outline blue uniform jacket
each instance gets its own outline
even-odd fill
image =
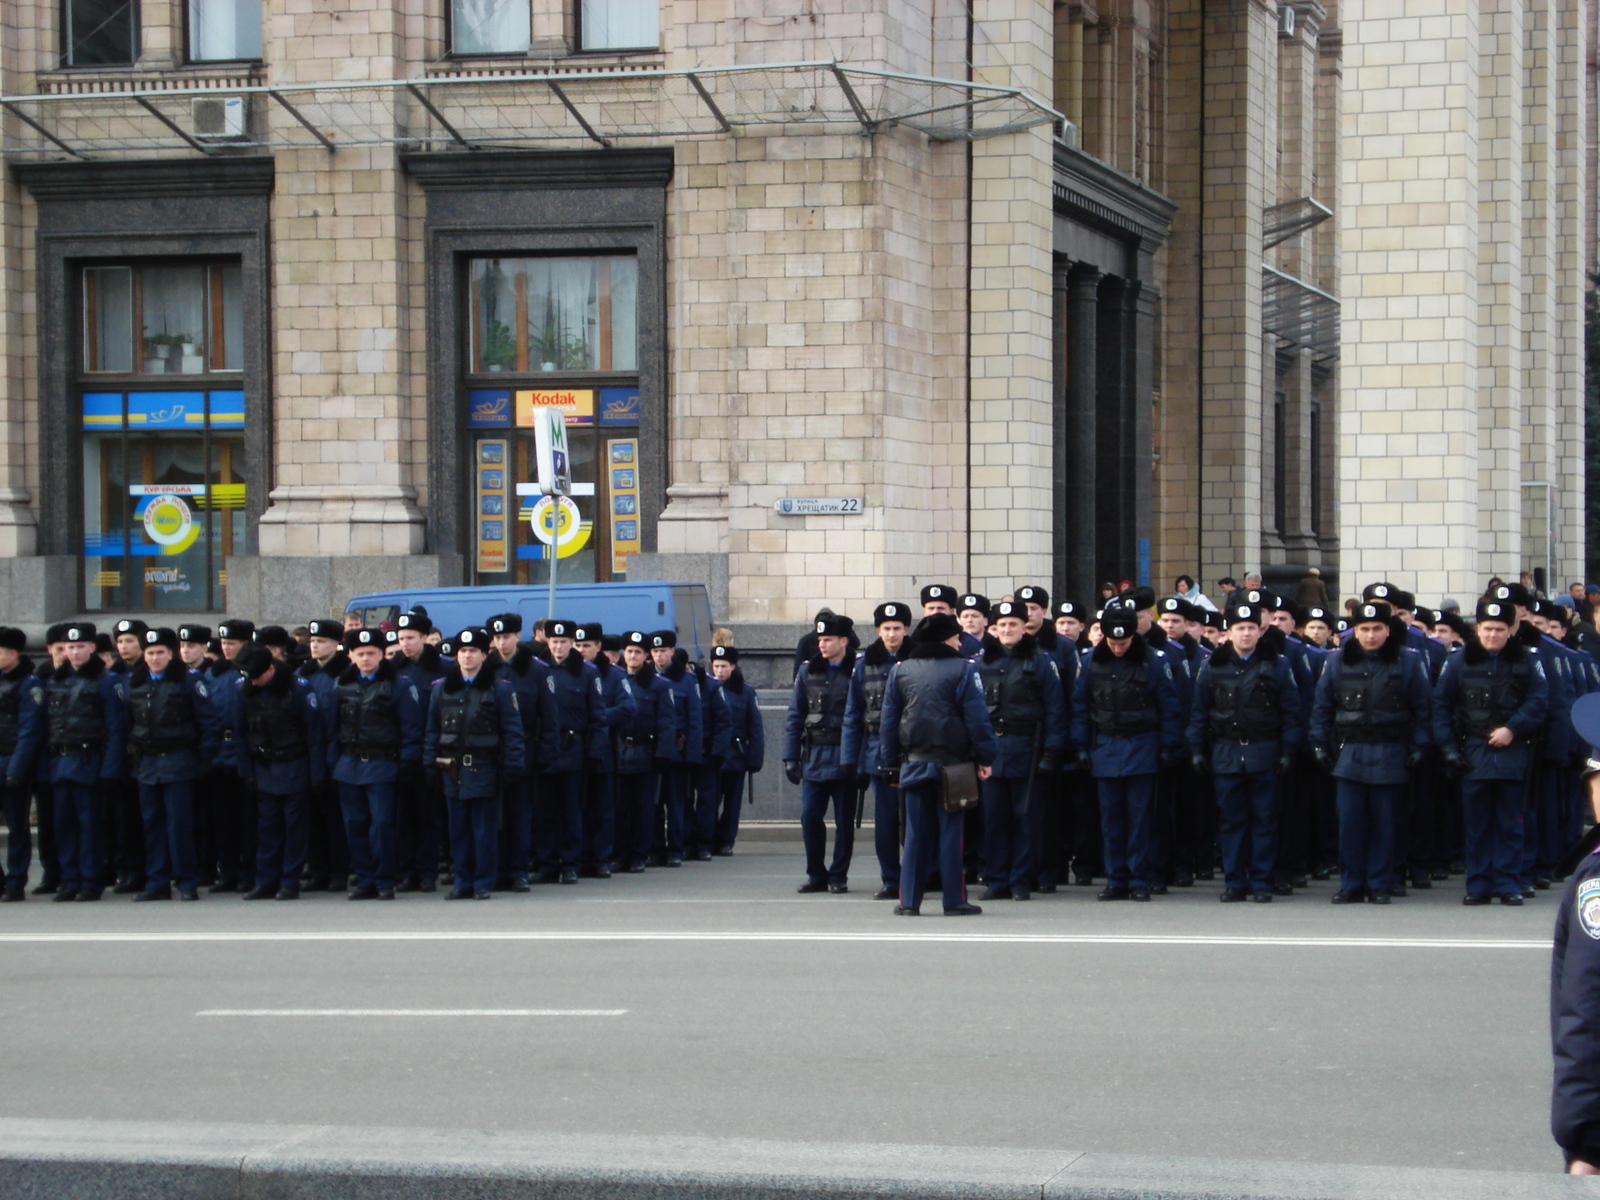
[[[393,679],[391,703],[399,724],[400,747],[398,760],[371,758],[364,762],[342,751],[339,741],[340,713],[336,697],[329,720],[328,755],[333,762],[332,779],[338,783],[362,786],[393,781],[398,777],[400,765],[417,765],[422,762],[425,710],[424,702],[414,683],[398,673],[389,661],[382,661],[376,669],[373,680]],[[337,683],[342,684],[363,679],[353,662],[341,675]]]
[[[543,724],[540,733],[541,742],[540,765],[544,773],[574,772],[584,769],[587,759],[599,759],[605,752],[608,734],[604,716],[601,681],[595,667],[585,661],[574,649],[561,663],[552,665],[543,683],[552,701],[551,712],[553,719]]]
[[[546,683],[550,667],[528,644],[520,644],[508,662],[497,655],[489,660],[497,676],[511,684],[517,696],[519,712],[523,726],[526,757],[529,775],[539,764],[536,760],[542,752],[541,730],[552,725],[556,720],[553,696]]]
[[[296,674],[308,683],[316,698],[316,714],[319,727],[320,744],[325,750],[331,735],[331,725],[338,678],[349,665],[348,657],[341,649],[329,659],[326,665],[320,665],[313,660],[308,659],[297,668]],[[321,778],[327,779],[325,770]]]
[[[836,780],[842,777],[844,766],[853,764],[843,757],[843,735],[842,714],[839,741],[832,744],[804,744],[802,735],[807,714],[806,677],[815,665],[827,662],[819,657],[809,661],[796,676],[786,716],[782,762],[802,762],[802,779],[815,782]],[[839,664],[825,666],[829,672],[842,672],[848,680],[853,674],[857,654],[848,650]]]
[[[890,671],[886,685],[881,723],[880,742],[883,765],[889,769],[899,768],[899,785],[902,789],[938,781],[941,777],[939,764],[925,761],[908,761],[901,765],[902,751],[899,741],[899,728],[904,706],[896,675],[901,665],[897,663]],[[998,749],[976,668],[969,663],[958,679],[952,701],[964,724],[971,743],[973,760],[981,766],[993,765]],[[942,643],[910,645],[906,658],[966,656]]]
[[[98,657],[94,655],[76,673],[95,682],[96,692],[104,723],[105,743],[99,752],[84,754],[69,753],[51,754],[51,782],[92,785],[104,780],[116,779],[122,776],[126,738],[126,715],[117,693],[117,677],[107,670]],[[51,686],[65,684],[75,673],[70,664],[65,662],[51,677],[51,684],[46,685],[46,714]],[[48,742],[49,732],[47,724],[46,737]]]
[[[436,699],[446,691],[457,691],[465,687],[492,689],[494,693],[500,743],[497,761],[490,761],[487,755],[474,755],[473,764],[457,764],[458,779],[445,778],[444,785],[447,793],[453,790],[459,800],[475,800],[499,797],[502,778],[521,778],[527,774],[526,746],[516,693],[513,686],[503,678],[498,678],[486,663],[471,681],[467,681],[451,659],[452,665],[431,685],[423,747],[423,762],[431,766],[438,755],[441,724],[441,709]]]
[[[392,660],[400,674],[415,683],[424,706],[424,720],[431,701],[433,685],[455,666],[454,659],[443,656],[436,647],[425,643],[418,659],[414,660],[402,653]]]
[[[1179,644],[1169,639],[1159,625],[1152,625],[1142,640],[1165,661],[1179,700],[1181,717],[1186,722],[1191,709],[1196,669],[1191,663],[1184,648]]]
[[[279,663],[266,688],[292,689],[295,709],[306,735],[308,753],[305,758],[284,762],[263,762],[250,755],[242,701],[253,685],[247,680],[241,679],[234,736],[241,778],[253,781],[258,791],[272,796],[295,796],[305,794],[311,786],[327,779],[326,707],[333,701],[324,700],[314,684],[284,663]],[[331,682],[327,693],[332,694]]]
[[[1565,889],[1555,923],[1549,1002],[1549,1016],[1554,1065],[1551,1111],[1551,1134],[1568,1158],[1600,1164],[1600,855],[1590,853],[1580,861]]]
[[[610,773],[615,770],[617,745],[624,729],[630,724],[636,712],[636,706],[632,691],[625,682],[626,670],[613,664],[601,653],[594,664],[600,683],[602,718],[604,729],[602,734],[603,753],[596,767],[601,773]]]
[[[1060,673],[1053,658],[1040,648],[1031,635],[1024,635],[1015,652],[1035,659],[1043,701],[1044,715],[1042,726],[1037,738],[1040,759],[1060,763],[1066,747],[1068,735],[1067,703],[1061,685]],[[996,737],[997,753],[992,765],[994,777],[1026,779],[1033,770],[1035,737],[1016,734],[1003,734]],[[996,638],[986,637],[980,662],[994,662],[1006,653]],[[991,711],[991,729],[995,714]]]
[[[1572,664],[1566,659],[1567,649],[1527,623],[1522,623],[1512,634],[1533,652],[1542,665],[1549,684],[1549,703],[1541,755],[1543,762],[1562,762],[1568,757],[1575,742],[1575,735],[1570,724],[1570,713],[1577,694],[1572,678]]]
[[[691,766],[700,765],[702,753],[704,724],[697,678],[688,667],[686,652],[680,650],[676,653],[672,662],[659,676],[672,691],[677,720],[676,744],[678,753],[668,760]]]
[[[716,744],[726,733],[720,728],[727,716],[726,709],[716,700],[716,695],[721,689],[721,683],[696,663],[694,669],[700,691],[702,718],[702,765],[717,766]]]
[[[1109,661],[1115,657],[1106,642],[1095,647],[1079,671],[1074,690],[1072,712],[1072,739],[1075,745],[1089,749],[1091,773],[1095,778],[1121,778],[1158,772],[1161,751],[1180,752],[1184,742],[1184,727],[1181,703],[1165,656],[1152,653],[1142,639],[1135,637],[1126,655],[1132,659],[1149,652],[1148,688],[1158,711],[1159,731],[1130,737],[1098,735],[1092,728],[1089,686],[1093,663]]]
[[[865,676],[867,669],[883,667],[886,685],[888,671],[909,652],[910,642],[903,642],[897,655],[891,655],[880,640],[875,640],[857,656],[853,669],[841,743],[841,755],[844,761],[856,763],[858,773],[880,775],[884,772],[880,739],[866,727],[866,705]]]
[[[1513,638],[1499,656],[1490,656],[1474,640],[1460,653],[1449,656],[1434,689],[1432,716],[1434,742],[1440,746],[1456,746],[1466,760],[1468,780],[1522,780],[1527,770],[1533,739],[1544,725],[1548,711],[1549,685],[1541,665]],[[1503,748],[1490,747],[1482,738],[1462,738],[1455,726],[1460,693],[1460,673],[1464,663],[1480,662],[1489,657],[1497,657],[1506,663],[1525,655],[1531,660],[1532,677],[1521,706],[1503,723],[1514,735],[1513,743]]]
[[[720,771],[728,773],[760,772],[764,758],[764,730],[755,690],[745,682],[741,673],[736,666],[728,679],[720,683],[712,700],[718,711],[716,741],[712,752],[720,762]]]
[[[1305,743],[1306,729],[1305,711],[1290,662],[1273,647],[1262,643],[1258,644],[1251,657],[1263,656],[1269,662],[1278,695],[1282,724],[1279,738],[1246,743],[1212,740],[1210,725],[1213,685],[1213,668],[1223,666],[1237,657],[1234,648],[1225,643],[1199,668],[1188,726],[1187,740],[1191,755],[1209,753],[1213,774],[1224,775],[1276,772],[1281,755],[1297,751]]]
[[[1338,752],[1333,771],[1333,777],[1363,784],[1382,785],[1404,784],[1410,780],[1406,762],[1413,750],[1425,750],[1432,745],[1431,714],[1432,700],[1422,656],[1406,648],[1403,640],[1392,633],[1377,653],[1381,658],[1400,663],[1405,700],[1410,712],[1411,737],[1406,743],[1347,743]],[[1365,653],[1353,635],[1344,642],[1337,654],[1331,655],[1317,684],[1309,729],[1310,745],[1332,750],[1333,722],[1341,669],[1348,663],[1360,662]]]
[[[235,731],[237,723],[237,692],[243,681],[236,667],[230,662],[220,660],[203,669],[209,701],[221,730],[222,741],[210,761],[210,769],[237,773],[239,766]]]
[[[204,672],[191,670],[175,657],[162,676],[175,676],[190,695],[200,740],[198,748],[180,750],[164,754],[138,756],[133,773],[136,781],[145,784],[162,784],[193,781],[206,772],[206,765],[214,760],[223,740],[222,726],[212,701]],[[126,707],[129,700],[129,684],[150,674],[145,666],[141,665],[119,678],[117,686],[119,702],[125,707],[124,719],[131,723],[131,713]]]
[[[677,761],[680,752],[678,746],[678,716],[671,687],[657,673],[652,663],[646,660],[637,673],[627,676],[626,682],[635,704],[635,712],[621,731],[618,761],[618,773],[635,775],[648,773],[662,764]]]
[[[15,788],[24,784],[41,761],[46,729],[43,681],[33,674],[32,665],[26,658],[20,660],[11,674],[17,681],[12,698],[16,706],[17,739],[11,754],[0,755],[0,773],[7,787]]]

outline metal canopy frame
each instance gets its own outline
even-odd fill
[[[1332,210],[1310,196],[1296,199],[1267,207],[1264,211],[1263,249],[1270,249],[1320,224],[1333,216]]]
[[[369,146],[463,151],[655,144],[665,139],[847,130],[867,137],[899,126],[916,130],[934,141],[978,140],[1063,121],[1061,114],[1019,88],[885,71],[828,60],[748,66],[505,73],[463,71],[404,80],[336,81],[281,85],[212,82],[194,87],[132,77],[96,91],[0,96],[0,109],[18,119],[5,129],[0,149],[9,158],[55,157],[63,153],[80,159],[212,155],[219,152]],[[244,136],[210,137],[195,129],[187,103],[197,98],[268,97],[294,120],[269,122],[265,106],[250,114]]]
[[[1307,351],[1316,363],[1330,364],[1337,361],[1339,354],[1339,330],[1340,302],[1336,297],[1271,266],[1263,265],[1262,325],[1265,333],[1275,336],[1288,345]]]

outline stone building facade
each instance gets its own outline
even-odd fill
[[[719,620],[788,629],[823,604],[861,616],[937,580],[999,595],[1025,580],[1089,600],[1100,581],[1320,569],[1335,583],[1385,575],[1428,595],[1471,595],[1486,576],[1537,565],[1564,578],[1582,563],[1582,298],[1592,259],[1592,0],[1351,0],[995,0],[151,0],[13,0],[0,9],[0,127],[8,169],[0,183],[0,612],[22,624],[93,611],[241,612],[288,621],[339,609],[348,595],[392,586],[538,581],[553,551],[567,579],[704,579]],[[565,412],[579,494],[565,507],[524,494],[540,410]],[[782,502],[820,496],[851,510],[806,516]]]

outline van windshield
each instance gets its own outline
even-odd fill
[[[348,610],[360,613],[363,627],[375,628],[381,627],[386,623],[392,625],[397,618],[400,611],[398,605],[388,604]]]

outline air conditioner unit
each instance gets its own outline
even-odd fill
[[[247,136],[247,98],[243,96],[195,98],[192,102],[191,115],[195,137],[204,140],[238,140]]]
[[[1278,9],[1278,32],[1280,36],[1291,37],[1295,34],[1296,26],[1296,11],[1288,5],[1280,5]]]

